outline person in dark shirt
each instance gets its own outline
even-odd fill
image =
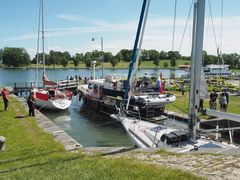
[[[29,116],[35,116],[34,107],[35,109],[35,103],[34,94],[35,93],[31,92],[28,98],[27,102],[29,109]]]
[[[209,106],[210,109],[216,110],[217,105],[217,101],[216,101],[218,97],[218,95],[215,90],[213,90],[210,95]]]

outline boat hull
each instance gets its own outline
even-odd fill
[[[47,101],[39,99],[35,99],[35,105],[40,109],[58,110],[64,110],[70,107],[71,103],[71,100],[65,99],[59,99],[47,100]]]

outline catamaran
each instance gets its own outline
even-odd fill
[[[35,88],[33,90],[35,97],[35,105],[41,109],[62,110],[66,109],[71,105],[72,93],[69,91],[60,91],[57,87],[57,83],[54,82],[49,80],[48,79],[46,75],[45,64],[44,40],[44,19],[43,12],[44,14],[43,7],[43,0],[40,0],[39,13],[38,35],[37,50],[37,60],[36,81],[36,85],[38,80],[38,75],[39,49],[40,29],[40,25],[41,27],[42,39],[42,52],[43,72],[42,79],[44,88],[41,89]]]
[[[144,121],[140,118],[132,117],[127,116],[128,106],[125,102],[129,102],[124,100],[120,110],[119,111],[118,114],[112,114],[111,117],[116,120],[120,121],[133,142],[135,144],[139,147],[143,148],[150,147],[160,147],[173,148],[178,152],[183,152],[200,149],[201,148],[231,148],[236,146],[224,143],[214,141],[204,136],[200,136],[199,123],[199,119],[198,115],[200,103],[201,82],[203,42],[204,27],[205,5],[205,0],[196,0],[194,3],[193,35],[192,51],[191,58],[191,75],[190,98],[189,105],[190,103],[188,119],[189,120],[188,127],[189,128],[183,129],[172,128],[150,122]],[[144,34],[145,23],[147,19],[148,11],[150,4],[150,0],[143,0],[143,3],[139,23],[132,56],[131,58],[129,74],[128,75],[127,86],[125,92],[125,98],[129,97],[131,80],[133,64],[136,62],[139,57],[138,53],[140,52],[141,48],[141,40],[139,44],[139,39],[142,39]]]

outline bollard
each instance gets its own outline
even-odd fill
[[[5,149],[5,137],[4,136],[0,136],[0,151],[6,150]]]

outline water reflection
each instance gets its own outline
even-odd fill
[[[65,111],[57,112],[59,111],[43,111],[43,113],[62,129],[84,146],[89,147],[114,147],[127,146],[131,146],[132,144],[124,129],[120,123],[113,120],[96,112],[90,110],[80,102],[79,102],[77,97],[74,97],[71,105],[69,109]]]

